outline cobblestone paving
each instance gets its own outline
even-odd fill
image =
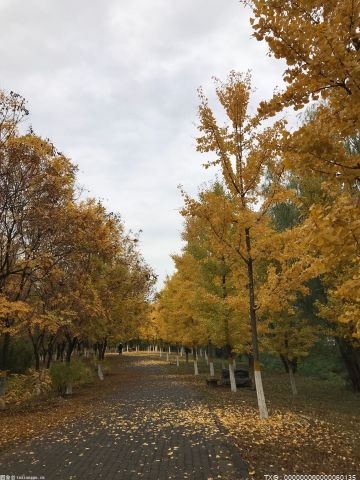
[[[100,479],[133,480],[137,479],[158,480],[184,479],[203,480],[217,479],[236,480],[245,478],[246,468],[225,433],[220,429],[203,396],[193,388],[172,376],[163,376],[164,369],[155,362],[140,360],[135,356],[124,362],[124,367],[131,373],[118,391],[104,400],[98,412],[68,424],[60,431],[54,431],[22,444],[0,455],[0,479],[11,480],[25,478],[52,480],[65,479],[87,480]]]

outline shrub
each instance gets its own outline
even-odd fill
[[[65,395],[68,385],[75,386],[80,386],[92,382],[94,377],[91,369],[87,366],[80,360],[76,359],[69,363],[65,363],[59,362],[55,363],[51,366],[50,373],[52,383],[54,390],[58,392],[61,395]]]
[[[323,380],[337,381],[343,384],[346,373],[337,345],[329,343],[324,340],[319,340],[311,350],[309,356],[299,365],[299,373],[305,376],[311,376],[319,378]]]
[[[27,374],[14,374],[9,376],[6,381],[5,404],[20,405],[40,396],[48,394],[51,390],[51,381],[49,373],[47,370],[37,371],[30,369]]]
[[[25,374],[28,370],[30,368],[34,366],[34,360],[33,349],[31,344],[28,338],[24,337],[13,337],[10,343],[10,345],[7,362],[7,369],[14,373]]]

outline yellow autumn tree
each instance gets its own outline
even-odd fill
[[[315,174],[320,180],[319,195],[322,199],[310,209],[308,218],[304,224],[303,238],[305,238],[308,255],[313,258],[313,268],[317,265],[318,273],[322,274],[327,287],[328,301],[321,306],[320,314],[333,323],[341,351],[354,388],[360,390],[360,345],[358,341],[359,287],[358,257],[359,253],[359,190],[360,170],[359,125],[360,113],[360,34],[359,30],[360,2],[349,0],[310,1],[244,0],[253,10],[252,24],[255,38],[268,43],[271,55],[285,60],[287,64],[283,76],[286,86],[283,91],[277,92],[269,102],[263,102],[260,109],[264,115],[271,115],[288,107],[300,109],[311,101],[318,101],[316,111],[283,142],[283,153],[286,166],[302,179]]]
[[[159,296],[159,314],[163,323],[162,334],[167,336],[163,338],[169,342],[177,343],[186,347],[191,347],[195,350],[200,346],[208,344],[209,332],[205,321],[201,312],[195,307],[200,294],[198,278],[199,273],[196,260],[189,254],[173,256],[176,268],[175,273],[166,280],[164,287]]]
[[[137,247],[138,237],[134,237],[123,232],[119,239],[119,246],[117,255],[113,256],[112,260],[102,266],[96,286],[101,302],[106,321],[102,323],[103,336],[101,344],[103,352],[107,342],[122,342],[134,339],[141,338],[149,319],[153,294],[153,288],[156,281],[156,275],[142,257]],[[99,342],[99,332],[97,332]]]
[[[59,213],[72,198],[74,189],[74,177],[76,168],[63,155],[58,153],[52,144],[33,134],[22,136],[10,136],[1,144],[0,152],[0,294],[10,302],[27,301],[44,273],[50,269],[54,258],[51,248],[60,232],[58,221]],[[2,352],[2,365],[6,367],[12,328],[15,320],[8,314],[4,320],[8,331],[3,331]]]
[[[199,216],[195,216],[192,211],[186,208],[181,211],[185,218],[185,226],[182,237],[186,244],[183,252],[192,256],[196,261],[198,273],[197,278],[198,288],[200,293],[194,306],[202,316],[209,333],[209,355],[211,361],[213,346],[221,348],[223,356],[229,363],[229,372],[232,390],[236,392],[236,386],[234,374],[234,357],[236,353],[245,353],[249,355],[251,348],[250,330],[248,320],[248,300],[245,287],[247,278],[243,270],[238,268],[238,262],[228,251],[226,246],[219,244],[218,238],[214,234],[208,220]],[[223,232],[231,231],[232,227],[231,223],[227,223],[226,212],[223,208],[225,193],[224,188],[218,183],[214,183],[211,187],[200,192],[197,201],[205,208],[216,211],[218,216],[218,228],[222,222]]]
[[[306,221],[303,226],[304,235],[307,235],[307,249],[313,256],[313,264],[318,266],[323,275],[323,281],[326,288],[326,300],[319,304],[319,311],[321,316],[332,324],[333,334],[337,341],[353,387],[356,391],[360,391],[360,300],[359,296],[360,286],[359,253],[360,229],[359,207],[352,196],[346,191],[340,187],[336,190],[329,188],[322,204],[314,204]]]
[[[190,214],[206,219],[221,248],[226,247],[246,272],[249,314],[252,336],[252,351],[254,358],[255,380],[260,416],[265,418],[268,416],[262,384],[258,345],[256,283],[254,265],[260,259],[268,255],[269,240],[273,233],[268,214],[270,208],[274,203],[285,201],[292,193],[283,186],[284,169],[281,160],[280,144],[285,134],[285,123],[279,120],[270,126],[266,126],[259,115],[251,116],[248,111],[251,93],[251,82],[250,75],[231,72],[225,82],[215,80],[217,98],[226,116],[227,121],[224,126],[220,126],[206,97],[200,89],[199,126],[200,135],[197,140],[197,148],[199,152],[216,155],[207,162],[207,166],[216,165],[220,168],[230,201],[225,198],[220,200],[224,221],[218,217],[215,197],[211,208],[187,197],[185,209]],[[265,177],[271,178],[271,182],[264,188]],[[231,225],[231,229],[224,229],[224,225]]]
[[[325,1],[309,0],[288,1],[274,0],[241,0],[252,8],[253,16],[251,20],[255,39],[268,42],[270,54],[277,58],[284,59],[287,65],[283,77],[287,85],[284,91],[278,92],[270,102],[264,102],[262,106],[267,113],[279,111],[288,106],[300,109],[311,100],[321,99],[326,102],[327,108],[322,111],[323,122],[335,135],[351,136],[357,133],[360,111],[360,38],[359,27],[360,5],[359,0],[329,0]],[[352,161],[344,162],[343,167],[351,177],[359,173],[359,160],[353,157]]]

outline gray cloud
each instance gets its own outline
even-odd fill
[[[180,234],[182,220],[178,212],[182,200],[176,188],[180,182],[190,193],[195,193],[199,184],[211,178],[212,173],[200,167],[203,160],[195,151],[197,87],[203,85],[209,96],[213,97],[212,75],[225,78],[230,69],[243,70],[252,69],[258,99],[269,96],[275,86],[281,82],[281,65],[266,56],[266,48],[250,38],[249,13],[235,0],[183,0],[177,3],[166,0],[134,0],[130,1],[68,0],[0,0],[1,58],[0,88],[17,91],[28,99],[32,124],[36,132],[49,138],[79,166],[79,180],[93,196],[102,198],[110,210],[120,212],[129,228],[143,230],[141,246],[147,260],[162,278],[173,270],[169,254],[181,247]]]

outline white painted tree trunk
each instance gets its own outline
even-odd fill
[[[198,361],[196,360],[194,360],[194,373],[195,377],[197,375],[199,375],[198,366]]]
[[[127,347],[126,348],[128,353],[129,351],[129,345],[127,343]]]
[[[100,362],[97,367],[97,370],[98,376],[100,380],[104,380],[104,376],[102,370]]]
[[[184,353],[184,349],[185,348],[181,347],[180,352],[180,356],[182,357]]]
[[[210,369],[210,376],[213,377],[215,376],[214,369],[214,365],[213,361],[210,361],[209,365]]]
[[[179,366],[179,355],[177,355],[176,358],[176,364],[178,368]]]
[[[259,411],[261,419],[262,418],[268,418],[268,414],[263,388],[261,373],[261,371],[255,369],[254,372],[255,384],[257,396]]]
[[[66,390],[65,394],[68,395],[72,395],[73,391],[73,388],[72,383],[68,383],[66,387]]]
[[[160,350],[159,355],[161,359],[162,357],[162,347],[160,347]]]
[[[40,396],[41,394],[41,388],[39,383],[36,383],[35,387],[34,392],[36,396]]]
[[[235,377],[234,372],[234,364],[231,362],[229,362],[229,370],[230,384],[231,390],[232,392],[236,392],[237,390]]]
[[[167,362],[169,362],[169,353],[167,353],[166,358]]]
[[[169,344],[168,351],[170,354],[171,352],[171,347]]]
[[[295,378],[293,370],[289,364],[289,375],[291,388],[293,395],[297,395],[298,393]]]

